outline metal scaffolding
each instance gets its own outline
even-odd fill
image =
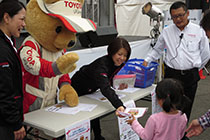
[[[82,17],[91,19],[93,21],[97,24],[99,20],[98,19],[99,12],[98,11],[99,7],[99,3],[98,0],[86,0],[84,3],[82,11]]]
[[[96,23],[97,26],[114,26],[114,0],[85,0],[82,11],[82,17],[91,19],[92,20]]]

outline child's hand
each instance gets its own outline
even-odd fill
[[[131,118],[130,116],[128,120],[126,120],[127,123],[131,125],[135,119],[134,115],[132,114]]]

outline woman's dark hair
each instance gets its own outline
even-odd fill
[[[108,56],[112,56],[111,57],[117,53],[121,48],[124,48],[127,52],[127,57],[126,61],[130,58],[131,50],[130,46],[128,42],[128,41],[123,38],[119,37],[118,37],[114,39],[109,45],[107,49],[108,55]]]
[[[200,22],[200,26],[206,31],[210,31],[210,9],[209,9],[205,11],[204,14],[204,15]]]
[[[162,107],[165,112],[170,112],[171,109],[179,109],[184,113],[186,112],[187,106],[189,106],[190,101],[184,94],[184,90],[182,84],[181,85],[180,81],[170,78],[166,78],[158,83],[156,89],[156,96],[158,100],[163,99],[163,103]]]
[[[184,2],[178,1],[176,2],[175,2],[171,5],[170,10],[170,14],[171,12],[171,11],[179,8],[183,8],[186,13],[188,9],[187,8],[186,4]]]
[[[0,22],[2,22],[4,14],[7,13],[8,13],[11,18],[15,15],[21,10],[24,8],[25,9],[26,9],[23,3],[18,1],[19,0],[4,0],[0,2]]]

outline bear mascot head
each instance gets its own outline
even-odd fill
[[[71,85],[71,82],[68,73],[72,72],[76,67],[76,62],[79,58],[77,54],[72,52],[66,54],[66,49],[70,49],[75,45],[76,41],[76,33],[80,33],[90,31],[96,31],[96,26],[90,19],[81,18],[81,14],[82,6],[84,2],[83,0],[30,0],[26,8],[26,30],[30,35],[24,40],[22,45],[19,50],[19,54],[21,61],[23,72],[24,103],[24,113],[55,104],[56,100],[57,92],[59,93],[59,100],[63,100],[70,106],[76,106],[79,102],[77,93],[76,92]]]

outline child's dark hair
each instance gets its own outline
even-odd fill
[[[4,14],[7,13],[8,13],[11,18],[15,15],[21,10],[24,8],[25,9],[26,9],[23,3],[18,1],[19,0],[4,0],[0,2],[0,22],[2,22]]]
[[[126,62],[129,58],[131,53],[131,49],[129,44],[128,41],[123,38],[119,37],[118,37],[114,39],[109,45],[107,49],[108,55],[108,56],[112,56],[111,57],[117,53],[121,48],[124,48],[127,52],[127,58]]]
[[[184,94],[184,89],[180,82],[177,80],[170,78],[166,78],[158,83],[156,89],[156,96],[158,100],[161,99],[163,99],[163,103],[162,107],[165,112],[170,112],[171,109],[179,109],[183,112],[181,113],[185,113],[188,105],[189,105],[190,101]]]

